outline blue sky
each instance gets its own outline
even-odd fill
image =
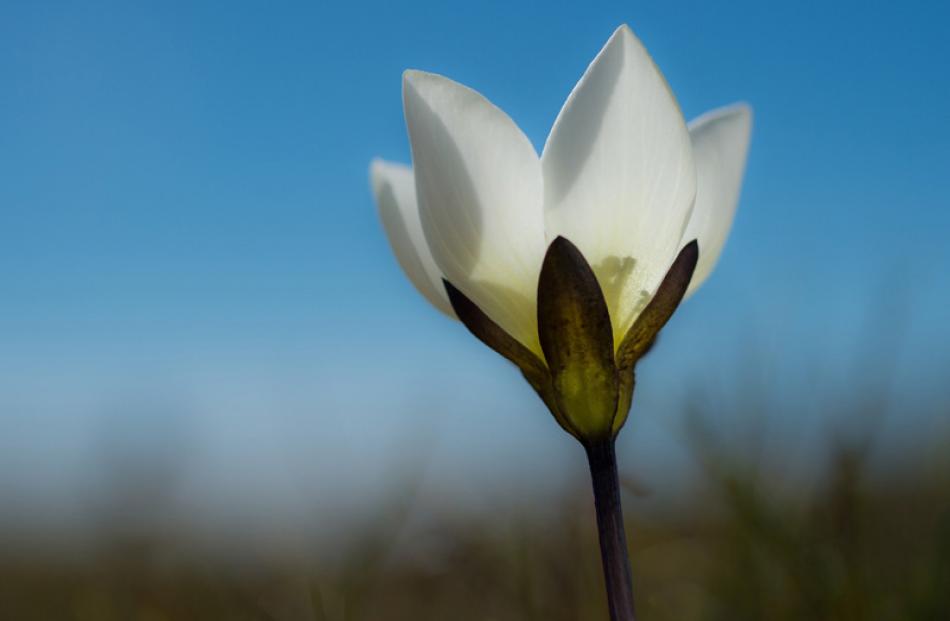
[[[900,382],[905,395],[946,396],[938,374],[950,363],[950,330],[947,326],[950,211],[950,43],[944,33],[949,10],[935,2],[532,3],[427,1],[415,3],[230,3],[55,3],[5,2],[0,13],[0,429],[23,468],[45,458],[87,464],[102,409],[161,396],[203,412],[201,453],[271,464],[260,452],[305,453],[317,443],[389,456],[410,433],[406,420],[435,428],[444,446],[469,447],[468,467],[477,468],[479,450],[521,452],[528,436],[542,448],[568,446],[511,370],[417,297],[390,254],[368,190],[367,165],[372,156],[409,161],[399,91],[405,67],[440,72],[479,90],[510,114],[539,149],[565,97],[617,24],[629,23],[662,68],[688,117],[738,99],[752,103],[756,117],[745,188],[732,237],[714,276],[680,313],[642,377],[638,405],[645,414],[671,407],[693,378],[718,381],[748,350],[764,351],[796,371],[790,393],[814,375],[834,388],[850,383],[854,362],[868,347],[900,340]],[[652,438],[647,422],[633,434]]]

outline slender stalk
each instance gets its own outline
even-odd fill
[[[610,438],[585,443],[592,481],[603,569],[611,621],[635,621],[631,574],[622,511],[614,440]]]

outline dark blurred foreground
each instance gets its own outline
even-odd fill
[[[580,484],[545,516],[511,515],[476,520],[442,519],[407,537],[411,490],[402,495],[336,557],[321,557],[319,550],[303,551],[308,563],[258,566],[169,556],[169,543],[147,535],[117,534],[101,542],[92,556],[81,562],[20,557],[4,561],[0,574],[0,619],[313,619],[322,621],[389,620],[557,620],[606,619],[589,491]],[[868,442],[844,442],[822,458],[816,485],[778,489],[761,464],[723,447],[697,424],[690,435],[701,474],[696,493],[682,506],[651,512],[640,510],[651,494],[630,483],[626,500],[640,618],[648,620],[950,620],[950,476],[942,455],[919,458],[891,473],[870,474]]]

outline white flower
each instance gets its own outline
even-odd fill
[[[537,302],[539,274],[548,244],[560,235],[576,245],[594,270],[607,303],[616,348],[657,289],[680,250],[689,240],[699,240],[699,261],[688,290],[692,293],[712,272],[731,226],[741,184],[751,128],[751,110],[741,103],[709,112],[687,125],[664,78],[632,31],[625,25],[616,30],[567,99],[539,157],[528,139],[508,116],[480,94],[440,75],[410,70],[403,75],[403,97],[414,168],[376,160],[371,164],[371,180],[383,224],[400,264],[419,291],[440,310],[454,317],[442,280],[450,282],[503,329],[544,361],[538,335]]]

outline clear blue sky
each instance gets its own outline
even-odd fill
[[[904,389],[915,394],[946,391],[936,380],[950,362],[948,233],[950,229],[950,10],[939,2],[517,3],[508,2],[210,3],[12,3],[0,7],[0,408],[0,431],[23,452],[85,455],[76,440],[113,403],[173,392],[195,409],[208,408],[203,432],[227,450],[246,433],[246,457],[262,443],[246,429],[267,429],[287,402],[299,410],[287,424],[301,454],[323,437],[342,447],[399,445],[407,410],[452,411],[436,424],[478,432],[492,451],[519,446],[517,436],[551,428],[540,442],[560,446],[558,432],[510,369],[416,297],[388,250],[368,189],[367,164],[373,156],[409,161],[400,96],[401,71],[411,67],[440,72],[481,91],[510,114],[539,148],[572,85],[618,23],[629,22],[664,72],[688,117],[740,98],[753,104],[756,116],[746,182],[736,224],[716,274],[677,317],[638,390],[644,418],[692,378],[734,366],[744,348],[764,349],[824,377],[842,379],[866,340],[889,342],[889,330],[901,330]]]

